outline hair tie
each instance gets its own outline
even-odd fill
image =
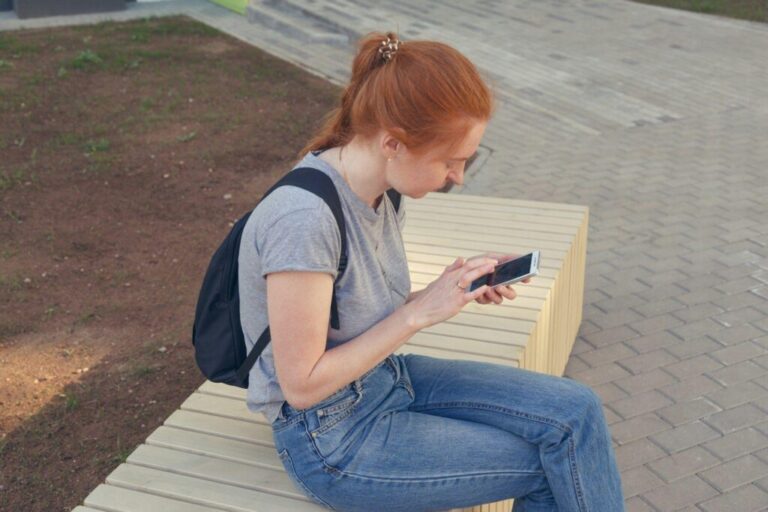
[[[388,35],[386,40],[381,42],[381,46],[378,50],[379,54],[383,57],[386,62],[388,62],[392,59],[399,48],[401,44],[401,41],[397,39],[393,39]]]

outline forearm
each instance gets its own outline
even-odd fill
[[[425,289],[420,289],[422,290],[414,291],[410,292],[410,293],[406,300],[406,304],[409,303],[419,296],[424,290]]]
[[[291,404],[301,409],[310,407],[361,376],[386,358],[415,334],[418,330],[411,305],[405,304],[363,333],[345,343],[324,352],[314,367],[307,380],[306,393],[302,396],[301,404]]]

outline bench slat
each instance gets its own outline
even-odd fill
[[[498,217],[502,217],[508,220],[518,220],[536,222],[544,224],[557,224],[569,226],[578,225],[583,214],[579,212],[573,212],[549,209],[540,209],[518,205],[484,205],[479,202],[475,204],[463,204],[441,201],[439,197],[428,201],[406,201],[406,212],[427,213],[441,215],[460,215],[469,220],[475,218],[481,223]]]
[[[193,503],[205,506],[217,506],[245,512],[308,512],[323,511],[322,508],[306,501],[215,482],[129,464],[121,464],[107,478],[107,483],[112,485],[144,490],[171,498],[185,499]]]
[[[252,442],[255,434],[254,432],[260,428],[265,428],[260,425],[266,425],[266,421],[262,414],[253,414],[254,417],[260,417],[263,421],[259,424],[242,421],[190,410],[176,410],[165,420],[164,425],[174,428],[188,430],[205,434],[216,435],[226,438],[248,442]]]
[[[468,258],[484,252],[517,253],[522,254],[542,248],[537,245],[522,246],[520,245],[504,245],[500,246],[496,244],[490,247],[480,247],[471,244],[466,247],[460,247],[449,245],[428,245],[417,242],[412,242],[405,240],[404,246],[408,254],[417,253],[424,254],[445,256],[452,259],[447,263],[450,264],[456,257],[460,256]],[[546,253],[542,252],[542,266],[556,265],[558,262],[562,262],[567,253],[560,251],[547,250]]]
[[[244,401],[235,399],[201,393],[192,393],[182,404],[180,408],[184,410],[190,410],[213,414],[247,421],[254,420],[254,416],[247,408]]]
[[[220,436],[162,426],[157,428],[147,439],[147,444],[172,449],[184,451],[201,455],[208,455],[237,462],[248,463],[275,470],[282,470],[282,464],[275,450],[271,435],[271,428],[264,426],[260,428],[256,425],[253,431],[264,439],[264,435],[268,430],[269,440],[269,445],[258,444],[253,440],[249,442],[225,438]]]
[[[407,231],[410,236],[434,236],[451,239],[471,241],[481,244],[493,243],[500,240],[511,243],[528,245],[537,241],[543,244],[552,244],[552,249],[566,250],[573,237],[573,234],[544,234],[539,232],[522,229],[501,229],[495,226],[477,225],[468,225],[463,229],[456,229],[453,224],[443,224],[442,228],[431,226],[423,226],[418,223],[409,223]]]
[[[453,233],[476,232],[497,236],[509,237],[511,233],[524,233],[526,236],[570,243],[575,231],[573,227],[564,227],[557,225],[549,225],[545,228],[539,228],[532,230],[530,224],[517,221],[505,221],[501,219],[492,223],[464,222],[458,217],[449,224]],[[436,229],[441,230],[445,229],[446,223],[444,219],[412,218],[408,217],[406,221],[409,230],[414,228],[425,229]]]
[[[89,494],[85,501],[85,505],[100,510],[113,512],[221,512],[221,508],[200,505],[130,489],[109,485],[102,484]]]
[[[565,203],[558,203],[535,200],[537,201],[488,196],[484,196],[480,199],[481,204],[490,205],[503,207],[513,205],[513,206],[534,208],[537,211],[556,211],[572,213],[582,216],[588,212],[588,207],[583,205],[577,205]],[[446,202],[452,205],[456,205],[464,203],[473,206],[478,204],[478,196],[462,194],[429,194],[430,201],[439,202]],[[412,207],[415,202],[412,198],[404,198],[407,202],[408,207]]]
[[[263,492],[273,493],[298,500],[310,502],[311,501],[298,490],[282,467],[278,470],[265,468],[257,465],[229,460],[224,460],[214,457],[156,446],[142,445],[134,451],[128,459],[129,463],[150,468],[167,471],[219,483],[228,483]]]
[[[403,235],[404,244],[418,244],[423,246],[449,248],[455,252],[462,250],[468,252],[467,256],[472,256],[489,251],[504,253],[517,253],[522,254],[537,250],[541,251],[542,261],[549,256],[562,261],[568,249],[567,244],[561,244],[554,242],[545,242],[518,237],[514,240],[507,238],[503,239],[496,237],[470,239],[452,238],[434,235],[410,235],[407,230]]]

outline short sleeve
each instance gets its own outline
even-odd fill
[[[324,202],[316,207],[293,210],[279,217],[256,234],[256,245],[260,254],[262,276],[266,277],[270,273],[286,271],[326,272],[336,279],[341,250],[341,242],[338,226],[332,213]]]

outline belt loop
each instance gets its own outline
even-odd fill
[[[400,369],[398,363],[395,359],[395,355],[389,355],[391,356],[387,356],[386,361],[390,366],[394,372],[395,374],[395,382],[397,382],[400,378],[401,374]]]

